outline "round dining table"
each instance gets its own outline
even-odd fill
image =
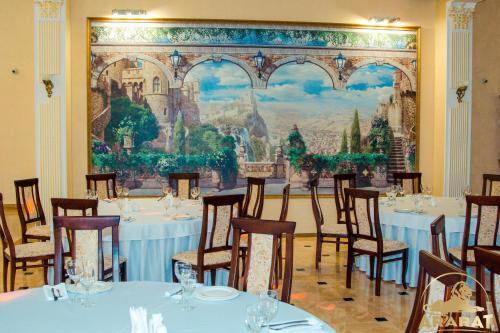
[[[384,197],[379,199],[379,214],[383,239],[403,241],[409,247],[408,268],[406,281],[410,287],[416,287],[418,278],[419,264],[418,258],[420,250],[432,251],[430,226],[433,221],[443,213],[446,218],[445,223],[447,246],[449,248],[458,247],[462,245],[465,221],[465,202],[464,198],[440,197],[422,197],[422,206],[423,212],[418,213],[414,212],[415,205],[413,196],[397,197],[393,203]],[[382,279],[386,281],[394,281],[398,284],[402,283],[401,277],[402,269],[401,261],[383,264]],[[356,260],[356,264],[360,270],[369,274],[369,263],[368,256],[358,256]],[[471,220],[471,235],[474,235],[476,220],[474,216]]]
[[[172,270],[171,259],[178,252],[197,250],[201,233],[202,219],[202,206],[200,201],[194,200],[181,200],[178,208],[170,208],[166,210],[166,199],[150,198],[135,198],[123,200],[99,200],[98,215],[121,215],[119,230],[119,248],[120,256],[125,257],[127,261],[127,281],[159,281],[168,282],[172,281]],[[104,249],[107,254],[111,252],[111,238],[108,234],[104,239],[105,243]],[[226,285],[227,274],[217,274],[217,284]]]
[[[172,298],[165,297],[165,292],[173,287],[172,283],[150,282],[135,282],[114,283],[112,290],[89,297],[94,306],[84,307],[79,303],[69,300],[46,301],[42,288],[29,289],[0,294],[0,331],[12,333],[23,332],[56,333],[60,332],[131,333],[131,324],[129,312],[130,307],[142,307],[147,310],[149,319],[154,314],[160,313],[168,333],[248,333],[245,323],[246,307],[258,303],[258,297],[242,292],[234,299],[223,301],[202,301],[192,298],[191,304],[194,308],[190,311],[183,311],[177,301]],[[314,317],[305,311],[285,303],[280,302],[277,315],[272,322],[278,322],[308,319]],[[315,321],[320,324],[313,330],[305,326],[298,330],[283,330],[279,332],[331,332],[336,331],[315,317]]]

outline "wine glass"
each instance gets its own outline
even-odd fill
[[[192,199],[197,200],[199,195],[200,195],[200,188],[196,186],[194,187],[192,187],[190,193],[191,191],[191,195]]]
[[[467,196],[471,195],[471,190],[470,185],[469,187],[468,185],[464,187],[462,192],[464,199]]]
[[[190,270],[184,270],[181,274],[183,277],[181,285],[183,290],[181,310],[186,311],[191,311],[194,307],[189,303],[197,283],[197,276],[196,271]]]
[[[82,275],[82,271],[81,262],[71,258],[66,261],[65,267],[71,284],[71,280],[74,284],[76,288],[77,287],[79,283],[81,275]],[[81,302],[81,298],[77,298],[77,302],[78,300]]]
[[[127,198],[129,195],[129,188],[125,187],[123,187],[122,192],[124,197]]]
[[[118,198],[120,198],[123,194],[123,186],[119,185],[116,185],[115,188],[116,193]]]
[[[92,287],[96,281],[95,265],[89,261],[86,261],[83,267],[83,271],[80,278],[80,282],[84,288],[85,290],[85,302],[83,303],[84,307],[88,307],[92,305],[93,305],[89,300],[91,286]]]
[[[403,187],[404,186],[398,185],[397,186],[397,193],[398,193],[400,197],[404,197],[405,193],[405,191]]]
[[[171,192],[171,186],[170,188],[169,184],[163,183],[165,184],[162,184],[161,190],[163,194],[163,197],[167,197]]]
[[[277,314],[278,310],[279,301],[278,300],[278,295],[276,290],[267,290],[269,291],[262,292],[259,296],[259,302],[258,306],[263,315],[265,319],[264,326],[268,326],[272,319],[274,319]]]
[[[246,316],[245,323],[248,330],[252,333],[259,333],[266,320],[266,316],[264,315],[259,307],[259,304],[254,304],[247,307],[246,312]]]
[[[177,261],[174,266],[174,273],[177,279],[181,284],[181,287],[184,288],[184,282],[183,282],[188,276],[188,275],[192,270],[192,265],[188,263],[180,261]],[[182,297],[183,298],[184,296],[184,290],[183,288]],[[182,303],[183,299],[181,299]]]

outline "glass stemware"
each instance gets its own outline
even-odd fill
[[[188,263],[180,261],[177,261],[174,266],[174,273],[177,279],[181,284],[182,289],[183,287],[183,281],[188,278],[189,275],[192,270],[192,265]],[[183,299],[184,295],[184,289],[181,296]]]
[[[65,265],[66,271],[70,280],[70,284],[72,281],[75,285],[77,287],[80,281],[80,278],[82,274],[82,270],[81,263],[75,259],[71,258],[67,260]],[[80,302],[81,302],[81,298],[77,297],[76,300]],[[74,301],[73,297],[71,300]]]
[[[122,192],[124,197],[127,198],[129,195],[129,188],[125,187],[123,187]]]
[[[84,287],[85,291],[85,302],[83,303],[84,307],[89,307],[93,305],[94,304],[89,301],[90,295],[90,290],[96,281],[96,277],[95,266],[94,264],[88,261],[84,263],[83,270],[83,271],[80,278],[80,282],[83,287]]]
[[[248,330],[252,333],[259,333],[264,325],[266,320],[266,317],[262,312],[259,306],[259,304],[254,304],[246,308],[246,315],[245,324]]]
[[[405,193],[405,191],[403,187],[404,186],[398,185],[397,186],[397,193],[398,193],[400,197],[404,197]]]
[[[115,188],[116,193],[118,198],[122,197],[123,193],[123,186],[119,185],[116,185]]]
[[[184,275],[181,283],[183,292],[182,297],[182,303],[181,310],[186,311],[190,311],[194,308],[191,304],[192,295],[196,286],[197,280],[197,276],[196,271],[191,270],[189,271],[185,270],[181,275]]]
[[[196,186],[194,187],[192,187],[190,193],[191,191],[191,198],[195,200],[197,200],[199,195],[200,195],[200,188]]]
[[[278,295],[276,290],[267,290],[269,291],[262,292],[259,296],[259,302],[258,307],[265,319],[263,325],[268,327],[270,322],[276,317],[278,310],[279,301],[278,300]]]
[[[172,192],[172,188],[167,183],[163,183],[161,189],[163,196],[163,197],[167,197]]]

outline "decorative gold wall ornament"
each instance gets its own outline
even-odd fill
[[[454,29],[469,29],[469,23],[471,22],[473,13],[475,8],[475,3],[465,3],[452,3],[449,8],[448,15],[452,18],[453,22]]]
[[[47,94],[48,97],[51,98],[53,91],[54,86],[53,82],[49,79],[47,80],[42,80],[45,86],[45,87]]]
[[[60,14],[60,9],[64,3],[64,0],[35,0],[35,3],[38,3],[40,7],[40,17],[45,18],[58,18]]]
[[[463,98],[465,95],[466,91],[468,87],[467,85],[461,85],[457,88],[456,92],[457,98],[458,103],[461,103]]]

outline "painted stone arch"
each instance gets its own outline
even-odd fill
[[[97,81],[99,77],[105,69],[114,63],[124,59],[140,59],[154,64],[160,69],[167,79],[170,87],[176,87],[176,83],[173,75],[167,67],[159,60],[147,55],[141,54],[123,54],[111,58],[107,60],[92,71],[91,80],[91,88],[97,88]]]
[[[316,58],[309,56],[291,56],[279,60],[275,62],[269,67],[269,71],[266,71],[266,77],[268,78],[266,81],[266,86],[267,88],[267,83],[272,74],[280,67],[286,64],[294,62],[298,64],[302,64],[306,62],[311,63],[316,65],[325,71],[328,75],[332,81],[332,89],[338,89],[342,87],[340,80],[338,80],[338,73],[330,66],[326,63]]]
[[[373,64],[379,66],[385,64],[390,65],[396,68],[401,70],[406,76],[409,79],[412,91],[416,91],[417,87],[416,79],[414,73],[404,65],[392,59],[382,58],[384,59],[369,59],[363,60],[354,64],[354,68],[347,79],[346,86],[348,82],[351,75],[357,70],[368,65]]]
[[[182,83],[187,75],[191,69],[200,64],[209,61],[213,61],[217,63],[221,62],[223,60],[230,62],[238,66],[244,70],[249,77],[252,88],[265,88],[265,84],[262,80],[258,78],[253,68],[248,65],[247,63],[242,60],[232,56],[223,54],[212,55],[205,55],[195,59],[189,63],[185,70],[182,74]]]

